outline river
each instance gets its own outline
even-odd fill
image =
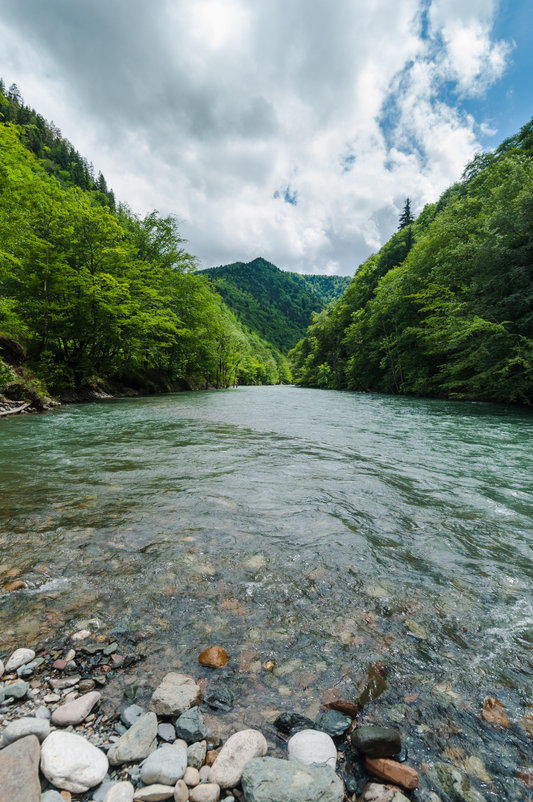
[[[180,668],[198,677],[209,673],[197,664],[197,653],[214,642],[227,648],[231,660],[219,676],[232,685],[238,700],[231,722],[268,728],[275,711],[292,710],[316,716],[323,693],[334,686],[346,698],[371,697],[360,719],[397,726],[405,733],[413,766],[445,759],[464,766],[487,799],[526,799],[516,771],[527,762],[531,744],[519,723],[533,703],[531,690],[532,594],[533,415],[531,411],[486,404],[380,396],[285,387],[261,387],[68,405],[50,414],[0,421],[0,571],[23,578],[28,588],[0,597],[0,657],[16,646],[38,645],[59,632],[71,632],[82,619],[97,618],[105,628],[125,636],[142,633],[148,651],[135,679],[142,701],[167,670]],[[497,696],[512,724],[501,730],[481,720],[483,699]]]

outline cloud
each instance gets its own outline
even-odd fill
[[[376,0],[372,3],[317,0],[162,0],[91,0],[91,4],[63,0],[4,0],[0,36],[4,44],[0,58],[0,76],[18,83],[25,100],[58,125],[75,146],[103,172],[118,196],[140,214],[155,208],[178,217],[190,248],[205,266],[261,256],[291,270],[350,273],[395,230],[405,196],[410,195],[418,210],[458,177],[479,146],[480,127],[474,117],[462,111],[461,98],[482,94],[503,73],[510,48],[490,36],[496,8],[492,0],[472,0],[466,10],[457,0]]]

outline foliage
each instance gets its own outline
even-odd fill
[[[25,145],[27,130],[6,121],[0,128],[0,330],[24,343],[32,364],[51,390],[59,393],[101,380],[118,381],[146,390],[248,383],[274,383],[291,379],[286,361],[276,350],[244,330],[204,278],[197,276],[195,260],[185,251],[174,219],[154,212],[140,219],[121,206],[117,211],[109,204],[104,204],[94,191],[57,178]],[[105,179],[98,177],[102,192]]]
[[[315,316],[305,338],[289,354],[296,381],[305,385],[524,403],[533,402],[533,120],[494,153],[476,157],[463,173],[463,181],[447,190],[437,204],[426,207],[416,221],[400,229],[383,248],[360,267],[343,297],[321,315]]]
[[[302,275],[281,270],[260,257],[247,264],[240,262],[229,265],[203,270],[202,275],[209,276],[214,287],[242,323],[249,329],[256,332],[282,352],[287,352],[304,335],[312,313],[321,311],[329,301],[339,296],[350,281],[345,277]]]

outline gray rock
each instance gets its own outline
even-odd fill
[[[72,675],[74,676],[60,678],[56,679],[49,679],[49,685],[55,690],[63,690],[67,688],[70,688],[78,684],[81,679],[80,675]]]
[[[283,712],[274,720],[274,726],[280,731],[288,735],[306,729],[313,729],[315,725],[312,720],[298,713],[290,712]]]
[[[32,661],[35,657],[35,653],[33,650],[25,648],[19,648],[12,653],[5,666],[5,672],[10,673],[17,670],[20,667]]]
[[[233,734],[224,745],[211,768],[209,776],[210,781],[217,784],[222,788],[233,788],[240,782],[244,767],[253,758],[259,758],[266,754],[268,747],[265,737],[259,731],[248,729]]]
[[[134,786],[128,781],[124,781],[113,784],[111,788],[107,792],[103,802],[133,802],[134,794]]]
[[[128,728],[132,726],[141,716],[145,715],[147,711],[141,707],[135,704],[131,704],[124,707],[120,709],[120,718],[123,724]]]
[[[156,739],[157,733],[157,718],[155,713],[150,712],[137,719],[127,732],[115,743],[110,748],[108,754],[109,762],[113,765],[118,765],[122,763],[139,761],[144,759],[156,749],[157,743]]]
[[[44,741],[41,748],[41,771],[51,784],[62,789],[77,793],[83,793],[101,783],[108,770],[108,760],[103,752],[81,736],[70,732],[60,731],[54,731]]]
[[[40,802],[41,792],[39,778],[39,741],[34,734],[19,740],[0,751],[0,802]]]
[[[57,791],[52,789],[45,792],[41,795],[40,802],[65,802],[64,797]]]
[[[365,787],[362,794],[358,799],[358,802],[409,802],[409,800],[401,791],[397,786],[385,785],[374,783],[368,783]]]
[[[307,766],[293,762],[269,757],[253,758],[246,764],[242,776],[242,787],[246,802],[316,802],[344,802],[344,786],[342,781],[329,766]]]
[[[22,699],[27,693],[29,689],[29,683],[21,680],[18,680],[2,688],[3,694],[6,699],[12,698],[13,699]]]
[[[205,741],[199,741],[188,746],[187,751],[187,765],[194,768],[199,769],[202,767],[205,761],[207,750],[207,746]]]
[[[175,724],[176,736],[184,740],[189,744],[199,741],[206,737],[207,733],[207,728],[204,723],[199,707],[193,707],[182,714],[177,720]]]
[[[184,674],[180,674],[171,672],[166,675],[161,683],[155,691],[151,700],[150,707],[157,715],[172,716],[177,715],[179,716],[191,707],[200,703],[202,698],[202,693],[200,688],[191,676]]]
[[[41,706],[35,710],[35,717],[39,719],[50,720],[51,716],[51,713],[49,709],[45,706]]]
[[[29,717],[24,717],[8,724],[1,737],[1,745],[6,746],[16,741],[29,735],[35,735],[42,742],[50,733],[50,722],[44,719]]]
[[[52,714],[51,720],[54,725],[63,726],[75,725],[81,723],[90,713],[93,708],[101,699],[101,694],[96,691],[92,691],[69,702],[57,708]]]
[[[168,743],[173,743],[176,737],[175,730],[174,726],[169,723],[165,722],[158,725],[157,736],[162,740]]]
[[[351,734],[351,740],[352,748],[356,751],[361,752],[370,757],[390,757],[401,751],[401,738],[399,733],[395,729],[375,726],[360,726]]]
[[[472,786],[468,776],[449,763],[441,762],[435,764],[432,774],[434,779],[436,773],[437,782],[447,796],[454,802],[486,802],[485,797]]]
[[[294,734],[288,741],[288,753],[289,759],[307,765],[328,764],[333,770],[336,767],[337,751],[335,744],[332,739],[327,733],[314,730],[303,730]]]
[[[111,781],[108,775],[100,785],[91,792],[92,798],[92,802],[104,802],[105,797],[107,793],[116,783],[115,781]]]
[[[153,784],[140,789],[134,793],[134,798],[135,802],[159,802],[162,800],[172,799],[174,795],[174,787],[161,784]]]
[[[342,736],[352,724],[352,719],[348,716],[336,710],[326,710],[317,717],[315,724],[316,729],[326,733],[333,738]]]
[[[0,677],[2,677],[4,673],[5,669],[3,661],[0,658]]]
[[[178,745],[164,744],[150,754],[144,762],[141,768],[141,781],[147,785],[160,783],[164,785],[175,785],[176,782],[183,777],[187,766],[187,752],[182,746]]]

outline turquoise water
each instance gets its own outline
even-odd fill
[[[209,673],[195,661],[200,650],[214,642],[226,647],[231,657],[223,678],[233,685],[239,702],[227,720],[269,729],[275,710],[315,713],[325,690],[334,687],[350,700],[361,695],[377,662],[386,676],[386,690],[365,708],[361,718],[396,725],[405,733],[413,765],[447,759],[469,767],[472,780],[488,799],[527,798],[515,772],[528,761],[531,744],[519,723],[531,704],[532,583],[533,413],[481,403],[460,403],[280,387],[266,387],[113,401],[64,407],[53,413],[0,421],[0,571],[17,573],[28,589],[0,597],[0,657],[15,645],[31,645],[72,630],[80,619],[97,617],[105,628],[143,639],[148,652],[134,679],[144,697],[168,669],[180,667],[199,677]],[[489,694],[501,700],[512,726],[500,731],[480,719],[483,700]],[[471,756],[481,758],[491,783],[472,773]],[[109,685],[121,694],[124,679],[117,676]],[[274,672],[262,667],[272,660]]]

